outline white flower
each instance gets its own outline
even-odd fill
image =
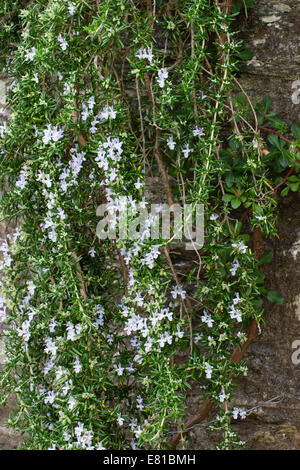
[[[166,340],[164,336],[165,335],[160,334],[160,338],[156,341],[158,342],[160,347],[163,348],[165,344]]]
[[[256,215],[255,218],[260,221],[266,220],[268,218],[266,216],[258,215]]]
[[[33,47],[28,51],[26,52],[25,57],[26,60],[33,61],[34,59],[35,54],[36,56],[36,49],[37,48]]]
[[[172,344],[172,339],[173,341],[172,337],[169,332],[165,332],[165,340],[168,344]]]
[[[233,304],[228,308],[230,308],[229,313],[230,311],[230,316],[232,319],[236,319],[239,322],[243,321],[242,320],[242,315],[240,311],[241,310],[236,309]]]
[[[162,309],[161,312],[161,319],[166,318],[170,321],[172,321],[173,317],[173,313],[174,312],[170,311],[169,307]]]
[[[234,419],[237,419],[240,414],[241,419],[245,419],[247,415],[246,409],[242,408],[235,407],[232,412],[232,415]]]
[[[172,297],[175,299],[179,296],[183,299],[187,298],[186,297],[186,291],[183,290],[182,286],[175,286],[171,292]]]
[[[124,372],[124,368],[122,367],[120,361],[118,367],[116,365],[114,366],[118,376],[122,376]]]
[[[168,138],[167,145],[168,146],[170,150],[174,150],[176,143],[173,139],[173,136],[171,136]]]
[[[71,387],[72,383],[71,381],[66,381],[63,386],[62,389],[62,396],[66,396],[68,393]]]
[[[223,388],[222,391],[219,396],[219,399],[222,404],[224,402],[226,398],[226,395]]]
[[[46,347],[44,348],[44,352],[48,354],[50,353],[53,355],[51,356],[56,356],[57,352],[57,347],[50,337],[46,338],[45,343]]]
[[[53,404],[54,400],[55,400],[55,396],[54,391],[50,391],[46,394],[48,395],[44,398],[44,403],[46,404],[48,403]]]
[[[177,332],[175,333],[178,338],[182,338],[184,336],[184,332],[180,330],[180,328],[181,327],[177,326]]]
[[[42,139],[44,143],[44,144],[48,144],[51,141],[52,137],[52,133],[51,126],[49,123],[47,127],[44,131],[44,135]]]
[[[66,217],[65,213],[63,209],[59,207],[58,210],[61,220],[65,220],[66,218]]]
[[[77,438],[78,439],[82,434],[84,430],[84,426],[83,425],[81,422],[78,422],[77,425],[77,427],[75,427],[75,434]]]
[[[137,408],[141,410],[142,411],[144,409],[143,400],[141,396],[139,394],[137,397]]]
[[[140,178],[138,178],[137,182],[134,184],[135,188],[139,190],[142,186],[142,184],[140,180]]]
[[[213,214],[209,217],[211,218],[209,219],[213,221],[218,219],[220,217],[216,214]]]
[[[3,138],[5,133],[6,133],[7,129],[7,124],[8,123],[4,122],[0,125],[0,137]]]
[[[163,88],[165,84],[165,81],[168,77],[168,72],[166,68],[162,68],[159,72],[158,70],[158,82],[160,87]]]
[[[75,373],[79,373],[82,368],[82,365],[81,365],[79,360],[77,355],[76,358],[74,362],[73,368],[74,368]]]
[[[52,130],[52,139],[55,143],[56,142],[63,137],[64,131],[62,129],[58,129],[57,125],[56,127],[55,125]]]
[[[28,168],[26,164],[25,164],[22,169],[19,176],[18,180],[16,182],[16,186],[20,189],[24,189],[26,185],[27,181],[28,173]]]
[[[59,36],[57,38],[63,51],[65,51],[66,50],[68,45],[67,41],[63,38],[61,34],[59,34]]]
[[[70,2],[68,4],[68,10],[70,15],[73,16],[76,10],[75,6]]]
[[[122,426],[124,422],[124,418],[122,418],[120,412],[118,415],[117,421],[120,426]]]
[[[76,399],[75,401],[74,397],[70,397],[68,401],[68,408],[69,410],[73,410],[73,408],[74,408],[76,404]]]
[[[96,251],[94,247],[91,247],[89,251],[89,253],[91,257],[95,257]]]
[[[241,241],[237,243],[233,243],[232,246],[235,249],[240,253],[246,253],[248,247],[242,242],[244,241]]]
[[[236,291],[235,296],[233,300],[233,304],[235,305],[239,303],[240,301],[239,292],[237,292]]]
[[[57,234],[55,230],[54,229],[48,232],[48,236],[51,241],[55,243],[57,240]]]
[[[201,318],[202,322],[206,323],[209,328],[211,328],[213,326],[214,320],[210,317],[212,316],[208,315],[206,311],[204,311],[204,315],[201,316]]]
[[[106,449],[103,445],[101,440],[97,445],[96,448],[96,450],[106,450]]]
[[[145,348],[145,352],[149,352],[151,350],[153,342],[151,338],[149,337],[148,337],[146,342],[144,346]]]
[[[94,107],[95,103],[95,99],[94,96],[91,96],[88,101],[88,108],[92,111]]]
[[[56,126],[52,127],[49,123],[44,131],[44,135],[42,139],[43,142],[46,146],[49,142],[53,141],[56,142],[62,138],[64,134],[64,131]]]
[[[127,368],[126,366],[126,370],[129,372],[134,372],[135,370],[133,366],[133,365],[132,361]]]
[[[76,339],[76,335],[74,327],[74,325],[69,322],[67,324],[67,339],[73,341],[77,340]]]
[[[98,114],[100,115],[96,116],[100,119],[102,119],[106,120],[110,117],[111,119],[115,119],[117,114],[117,112],[115,111],[113,106],[109,106],[109,107],[102,108],[104,109]],[[109,139],[109,144],[110,142],[110,137]]]
[[[22,337],[26,343],[27,342],[28,342],[30,337],[30,333],[29,331],[30,325],[30,321],[28,320],[26,320],[22,323],[21,328],[17,328],[18,336]]]
[[[82,120],[85,121],[86,121],[89,114],[89,112],[88,108],[84,103],[83,106],[83,110],[81,114],[82,116]]]
[[[134,430],[135,437],[137,437],[137,438],[141,436],[142,432],[142,430],[140,426],[136,426],[138,427]]]
[[[148,59],[151,64],[152,64],[153,58],[152,48],[151,48],[147,47],[149,48],[139,49],[137,52],[136,57],[138,57],[140,59]]]
[[[158,258],[160,253],[159,251],[159,247],[157,245],[153,247],[150,252],[145,255],[141,260],[142,265],[147,265],[149,269],[152,269],[154,266],[154,260]]]
[[[200,137],[205,135],[203,128],[198,128],[200,127],[196,126],[193,131],[193,134],[196,138],[196,136]]]
[[[137,305],[140,307],[143,307],[144,303],[144,302],[143,298],[139,292],[138,292],[135,297],[134,300],[136,303],[137,301]]]
[[[71,437],[71,433],[67,432],[64,432],[63,434],[64,440],[68,442],[69,440],[70,442],[72,435]]]
[[[213,369],[212,366],[211,366],[207,363],[206,362],[205,369],[206,378],[210,379],[211,378]]]
[[[52,357],[48,362],[46,362],[43,368],[43,371],[44,375],[47,375],[49,372],[54,366],[54,361]]]
[[[239,264],[238,260],[237,259],[236,263],[232,263],[230,270],[229,270],[232,276],[235,276],[236,274],[236,272],[240,265]]]
[[[192,149],[190,149],[189,144],[186,144],[184,148],[182,150],[183,153],[185,158],[188,158],[189,154],[190,153],[194,150]]]

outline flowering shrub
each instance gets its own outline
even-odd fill
[[[10,77],[9,104],[11,111],[8,124],[1,127],[1,148],[2,218],[18,223],[15,233],[2,242],[3,263],[1,315],[8,325],[5,334],[7,360],[2,371],[3,402],[13,392],[18,403],[8,423],[25,434],[24,449],[91,449],[166,448],[174,443],[170,429],[184,430],[185,400],[190,386],[197,386],[199,396],[215,406],[216,417],[212,429],[220,432],[217,447],[229,449],[241,443],[230,423],[247,412],[234,406],[233,378],[247,373],[246,364],[232,356],[247,344],[247,327],[262,318],[262,294],[276,302],[283,301],[275,291],[266,291],[260,265],[271,258],[269,253],[260,259],[250,247],[252,229],[270,236],[275,234],[273,185],[281,181],[280,173],[296,159],[295,144],[275,149],[277,142],[264,143],[258,127],[266,120],[282,131],[282,123],[269,112],[269,102],[261,103],[258,116],[244,94],[235,95],[237,64],[244,50],[230,26],[239,10],[239,3],[199,0],[163,1],[95,0],[45,0],[37,1],[5,1],[2,6],[1,59]],[[97,205],[108,202],[116,222],[124,196],[147,207],[145,180],[153,175],[160,175],[169,207],[176,201],[205,205],[205,246],[196,252],[189,273],[178,273],[172,260],[172,243],[160,238],[151,241],[147,236],[153,219],[138,240],[97,240]],[[284,164],[278,168],[278,150]]]

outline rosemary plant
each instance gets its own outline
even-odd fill
[[[39,0],[1,1],[1,60],[10,80],[8,101],[10,112],[8,123],[1,126],[1,217],[18,228],[2,244],[2,317],[7,323],[5,334],[7,360],[1,373],[2,403],[13,393],[18,401],[8,424],[24,434],[23,449],[164,449],[177,445],[178,435],[171,430],[184,431],[187,394],[192,385],[215,412],[216,446],[224,450],[242,444],[230,424],[247,413],[234,404],[234,378],[248,373],[242,358],[250,326],[262,321],[262,296],[281,303],[279,294],[265,289],[261,264],[271,258],[269,253],[259,260],[250,236],[253,230],[269,236],[276,234],[274,212],[276,205],[273,188],[281,180],[280,173],[296,159],[295,143],[284,149],[278,134],[266,144],[258,127],[267,119],[278,129],[283,125],[270,114],[268,101],[261,103],[259,119],[246,95],[237,93],[236,70],[244,47],[231,26],[239,10],[239,3],[199,0]],[[97,239],[97,206],[109,202],[111,215],[117,221],[124,197],[148,207],[146,179],[160,177],[165,192],[160,202],[205,205],[205,242],[201,252],[196,248],[188,272],[181,275],[174,266],[171,241],[146,237],[148,229],[136,240]],[[285,163],[275,168],[278,151]]]

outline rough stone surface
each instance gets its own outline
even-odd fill
[[[246,41],[248,48],[252,50],[254,54],[253,58],[242,67],[242,76],[240,80],[243,86],[255,101],[266,95],[271,97],[275,108],[278,112],[280,118],[287,122],[299,121],[300,87],[300,43],[299,39],[300,33],[300,2],[296,0],[287,0],[283,2],[274,0],[255,0],[255,9],[248,11],[248,18],[241,21],[237,28],[242,30],[240,37]]]
[[[279,404],[259,408],[244,422],[237,424],[240,434],[248,440],[247,447],[253,449],[300,449],[299,433],[300,429],[300,365],[292,362],[293,343],[300,338],[300,199],[297,194],[281,200],[279,206],[278,239],[266,243],[266,249],[274,249],[274,261],[265,267],[269,288],[279,291],[285,298],[284,305],[265,305],[265,318],[266,324],[261,326],[261,333],[250,347],[247,356],[250,371],[248,377],[240,382],[237,395],[241,405],[250,408],[256,403],[265,401],[280,395],[282,400]],[[288,123],[295,122],[299,123],[300,97],[300,2],[296,0],[277,1],[273,0],[257,0],[253,11],[249,12],[249,18],[242,27],[243,31],[242,36],[246,39],[248,46],[254,53],[254,57],[242,70],[241,82],[251,97],[256,101],[267,95],[271,97],[279,117]]]
[[[249,409],[278,396],[281,403],[267,405],[256,408],[245,420],[237,422],[234,426],[243,440],[247,440],[246,449],[256,450],[265,449],[300,449],[300,365],[292,362],[293,343],[298,340],[300,346],[300,196],[296,195],[280,200],[278,230],[279,238],[272,241],[265,241],[265,250],[274,250],[274,261],[265,267],[268,288],[278,290],[285,298],[284,305],[265,304],[265,324],[250,347],[245,358],[249,368],[249,375],[238,382],[236,391],[237,405]],[[299,0],[286,0],[282,2],[274,0],[255,0],[255,9],[248,11],[248,18],[241,21],[238,27],[241,31],[240,37],[246,41],[247,48],[252,50],[254,54],[253,58],[241,68],[240,82],[253,101],[258,102],[265,96],[270,96],[280,118],[289,124],[293,122],[300,123],[300,4]],[[193,429],[187,437],[184,446],[189,449],[214,449],[214,440],[206,426],[200,426]],[[197,408],[197,394],[190,399],[191,415]]]
[[[273,262],[263,268],[266,274],[268,288],[277,290],[285,297],[285,305],[273,305],[266,302],[265,307],[265,324],[261,328],[256,338],[250,346],[245,358],[249,369],[248,376],[237,381],[236,396],[236,405],[249,410],[254,408],[247,418],[239,421],[233,426],[238,432],[241,438],[246,441],[246,449],[257,450],[300,450],[300,322],[299,318],[300,304],[299,294],[300,290],[300,250],[295,259],[295,246],[299,241],[300,213],[300,195],[293,195],[279,201],[279,207],[278,238],[271,241],[265,240],[265,249],[274,251]],[[213,449],[216,438],[209,433],[207,422],[195,428],[187,435],[184,447],[188,449]],[[195,389],[189,399],[190,415],[202,405],[198,402],[197,390]],[[292,356],[294,351],[293,344],[298,339],[298,364],[293,363]],[[266,404],[266,402],[276,397],[276,403]],[[215,418],[213,411],[208,420]]]

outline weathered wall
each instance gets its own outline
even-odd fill
[[[293,344],[300,337],[300,198],[297,194],[280,201],[279,208],[278,239],[266,243],[266,249],[274,249],[274,262],[265,268],[270,288],[277,290],[286,298],[283,306],[265,305],[265,314],[266,325],[261,327],[261,333],[250,347],[247,357],[250,370],[249,377],[241,382],[238,396],[241,404],[249,408],[258,402],[262,402],[279,395],[283,398],[280,404],[260,408],[239,426],[240,433],[250,440],[248,444],[248,448],[275,448],[300,449],[300,365],[292,362]],[[267,95],[271,97],[280,118],[289,123],[294,122],[300,123],[300,0],[256,0],[254,10],[249,13],[249,18],[242,26],[242,35],[255,56],[242,69],[241,82],[251,97],[256,101]]]
[[[284,306],[265,304],[265,318],[266,324],[261,327],[261,332],[249,348],[246,358],[249,369],[249,375],[238,383],[236,393],[238,405],[249,409],[276,396],[281,396],[281,403],[260,407],[253,411],[246,420],[238,422],[235,426],[242,439],[247,440],[246,449],[300,449],[300,365],[292,364],[293,342],[300,339],[300,196],[296,195],[280,200],[278,229],[279,239],[265,242],[265,250],[273,249],[275,254],[273,262],[265,268],[269,288],[279,291],[285,298]],[[255,52],[252,60],[242,66],[240,82],[253,101],[259,101],[265,96],[270,96],[279,117],[287,123],[296,122],[300,124],[300,91],[300,0],[256,0],[254,10],[250,10],[238,26],[241,31],[240,38],[245,39],[248,48]],[[206,449],[213,448],[213,440],[206,426],[198,426],[190,433],[185,447],[192,449]],[[197,394],[190,401],[191,411],[197,407]]]
[[[300,0],[255,0],[255,9],[248,12],[248,18],[244,18],[238,26],[241,31],[240,38],[245,39],[248,46],[254,53],[253,59],[241,68],[242,72],[241,82],[252,98],[256,100],[266,95],[272,98],[274,106],[281,118],[287,122],[299,121],[300,92],[300,71]]]

